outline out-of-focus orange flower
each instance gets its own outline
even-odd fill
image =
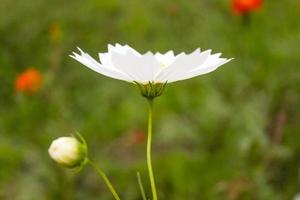
[[[240,15],[242,15],[261,8],[263,3],[263,0],[232,0],[232,10],[235,14]]]
[[[30,94],[37,92],[40,88],[42,84],[43,80],[42,74],[37,70],[32,68],[28,69],[18,76],[15,82],[15,88],[17,92],[23,92],[32,93]]]

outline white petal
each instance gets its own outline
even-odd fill
[[[78,53],[73,52],[74,55],[70,55],[70,57],[71,57],[78,61],[89,68],[99,73],[109,77],[113,78],[130,82],[132,81],[129,76],[128,76],[122,72],[116,70],[112,68],[111,69],[106,67],[105,67],[99,63],[88,54],[83,52],[80,48],[79,50],[81,53],[81,55],[77,54]]]
[[[167,82],[173,82],[188,79],[201,75],[211,72],[215,70],[222,65],[227,63],[228,62],[232,60],[233,59],[226,59],[220,58],[220,59],[212,61],[211,59],[210,61],[205,63],[205,64],[198,68],[185,73],[177,76],[178,77],[173,77],[173,79]]]
[[[150,52],[145,54],[141,54],[129,46],[125,45],[115,44],[115,46],[111,45],[108,45],[108,53],[99,53],[100,63],[93,59],[89,54],[85,53],[80,49],[81,55],[75,53],[71,57],[77,60],[91,69],[106,76],[131,82],[136,81],[141,83],[156,82],[156,83],[173,82],[190,78],[213,71],[223,64],[228,63],[231,59],[220,58],[221,54],[220,53],[211,55],[211,50],[209,50],[202,52],[198,49],[189,54],[182,53],[175,56],[173,51],[169,51],[164,54],[159,53],[159,52],[154,55]]]
[[[112,62],[111,58],[111,54],[107,53],[99,53],[98,56],[99,54],[99,59],[102,65],[106,67],[107,68],[115,68]]]
[[[141,56],[141,54],[137,51],[129,46],[130,45],[125,45],[124,47],[128,50],[126,51],[131,51],[133,53],[137,56]]]
[[[154,76],[159,72],[160,68],[159,64],[158,63],[155,59],[153,53],[149,52],[143,55],[137,55],[133,52],[132,51],[128,51],[124,54],[120,54],[116,52],[112,52],[111,56],[113,65],[120,71],[122,71],[127,74],[135,81],[142,83],[147,83],[154,80]]]
[[[108,53],[116,52],[120,54],[124,54],[128,51],[130,51],[136,55],[137,56],[141,56],[141,54],[132,48],[130,46],[126,45],[123,46],[117,43],[115,46],[109,44],[108,47]]]
[[[174,53],[173,51],[169,51],[164,54],[158,53],[160,52],[155,53],[155,57],[158,62],[162,67],[166,67],[173,63],[175,59]]]
[[[177,56],[176,57],[174,62],[168,67],[162,70],[160,74],[155,78],[156,81],[161,82],[167,82],[165,81],[171,82],[179,76],[184,74],[189,71],[195,69],[201,65],[207,60],[210,55],[211,50],[208,50],[204,52],[200,53],[200,49],[196,49],[195,51],[190,54],[187,55],[182,53]]]
[[[108,44],[108,53],[115,52],[122,54],[125,54],[127,52],[127,48],[124,46],[117,44],[115,45],[117,46],[114,46],[110,44]]]

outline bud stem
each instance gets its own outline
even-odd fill
[[[116,200],[120,200],[120,198],[116,191],[109,180],[105,173],[96,165],[90,160],[88,160],[88,164],[90,164],[103,179],[105,183],[114,197],[115,199]]]
[[[155,183],[152,166],[151,159],[151,151],[152,133],[152,118],[153,102],[153,98],[147,98],[149,105],[148,122],[148,130],[147,147],[147,164],[149,176],[151,188],[152,192],[153,200],[157,200],[157,195]]]

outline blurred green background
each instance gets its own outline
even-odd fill
[[[0,200],[34,200],[113,199],[103,182],[97,177],[92,169],[88,167],[78,174],[57,166],[48,156],[47,149],[54,138],[71,134],[78,130],[86,139],[90,148],[90,155],[106,172],[123,198],[127,200],[141,200],[136,179],[136,171],[140,171],[149,197],[150,192],[145,160],[145,140],[147,105],[134,85],[100,76],[67,56],[79,46],[96,58],[98,52],[105,52],[109,43],[128,44],[142,52],[150,50],[164,52],[171,49],[178,53],[182,51],[190,52],[199,47],[203,49],[212,48],[214,53],[222,52],[224,57],[236,59],[212,73],[189,80],[168,85],[167,90],[155,103],[155,120],[153,154],[153,162],[160,200],[291,200],[300,190],[300,56],[299,52],[300,36],[300,2],[295,0],[266,1],[260,10],[252,14],[249,22],[245,24],[240,16],[232,14],[230,0],[150,0],[146,1],[136,0],[91,0],[87,1],[1,0],[0,11]],[[44,80],[42,87],[36,94],[17,93],[14,86],[17,76],[30,67],[34,67],[42,73]]]

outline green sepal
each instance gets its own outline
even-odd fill
[[[148,99],[154,99],[154,98],[159,96],[162,95],[163,92],[167,83],[168,82],[162,83],[156,83],[149,81],[148,84],[144,84],[134,81],[134,82],[138,87],[142,95],[143,96]]]
[[[74,168],[76,173],[80,172],[83,168],[88,162],[89,161],[88,156],[88,146],[85,139],[84,138],[77,130],[75,135],[72,135],[72,137],[76,138],[81,144],[80,148],[80,152],[82,153],[83,160],[78,164],[72,167]]]

